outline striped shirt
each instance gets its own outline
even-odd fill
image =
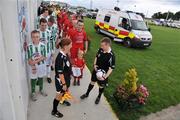
[[[52,31],[51,32],[51,36],[53,41],[56,41],[57,36],[58,32],[58,28],[57,24],[53,24],[53,25],[48,27],[48,30]]]
[[[44,44],[40,42],[38,45],[34,45],[33,43],[30,43],[27,48],[27,52],[28,60],[30,59],[34,60],[42,56],[46,57],[47,53],[46,55],[46,48]],[[46,62],[44,60],[39,63],[38,62],[38,66],[39,64],[43,64]]]
[[[53,25],[48,27],[48,28],[51,32],[51,49],[54,50],[55,50],[55,45],[58,35],[58,30],[59,32],[57,24],[53,24]]]
[[[34,27],[38,29],[39,28],[40,20],[41,18],[45,18],[47,21],[47,23],[50,16],[44,17],[41,13],[41,15],[37,17],[36,22],[36,27]]]
[[[50,41],[51,37],[51,30],[50,32],[47,28],[45,31],[38,30],[40,33],[40,42],[44,43],[46,47],[46,50],[47,54],[51,52],[52,51],[51,44],[51,39]]]
[[[51,15],[52,16],[53,16],[56,21],[57,18],[57,16],[54,10]]]

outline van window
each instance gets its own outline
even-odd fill
[[[109,22],[111,17],[109,16],[105,16],[104,20],[105,22]]]
[[[128,30],[130,26],[129,24],[129,20],[126,18],[124,18],[120,17],[119,20],[119,24],[118,25],[119,27],[123,27],[124,29]]]

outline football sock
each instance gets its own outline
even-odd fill
[[[43,89],[43,78],[38,78],[39,88],[40,91],[44,90]]]
[[[101,98],[102,93],[104,92],[104,88],[99,88],[99,93],[98,97]]]
[[[93,88],[94,86],[95,85],[89,84],[86,94],[88,97],[90,92]]]
[[[35,79],[31,79],[31,92],[34,93],[35,93],[35,89],[37,80]]]
[[[53,104],[53,112],[57,112],[57,109],[59,102],[58,100],[54,99]]]

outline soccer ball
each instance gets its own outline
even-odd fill
[[[98,70],[97,70],[96,74],[97,78],[101,78],[105,76],[106,74],[106,72],[104,70],[100,69]]]

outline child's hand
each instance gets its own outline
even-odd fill
[[[67,90],[67,86],[65,85],[64,84],[62,89],[65,91]]]
[[[98,77],[98,80],[103,81],[106,79],[103,77]]]
[[[85,55],[87,53],[87,49],[85,49],[84,52]]]
[[[44,58],[46,57],[42,56],[35,61],[38,63],[42,61],[46,59]]]
[[[36,63],[37,62],[33,60],[29,60],[28,63],[30,66],[34,66]]]
[[[79,69],[84,69],[84,66],[83,66]]]

